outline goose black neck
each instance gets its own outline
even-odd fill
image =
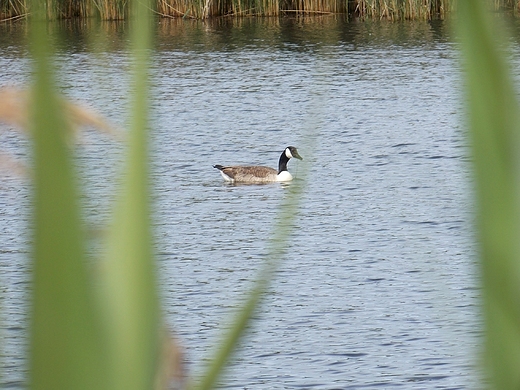
[[[278,174],[279,174],[284,171],[287,171],[287,164],[289,160],[284,150],[281,155],[279,161],[279,165]]]

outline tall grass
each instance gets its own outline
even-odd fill
[[[127,10],[128,2],[127,0],[91,0],[92,4],[97,12],[97,14],[101,20],[123,20],[127,18],[128,14]]]
[[[283,14],[322,14],[333,13],[346,14],[364,19],[417,20],[445,19],[454,11],[457,0],[153,0],[150,5],[157,15],[165,17],[178,17],[204,19],[209,17],[228,16],[277,16]],[[128,18],[128,0],[46,0],[47,18],[52,19],[96,16],[104,20],[119,20]],[[0,0],[0,20],[8,20],[29,14],[29,3],[25,0]],[[511,11],[516,14],[520,9],[520,0],[489,0],[495,10]]]
[[[0,20],[15,20],[21,17],[25,17],[28,12],[28,3],[24,0],[0,0]]]
[[[33,13],[31,20],[31,52],[34,59],[34,73],[35,77],[32,102],[31,128],[34,142],[34,174],[33,291],[30,340],[30,384],[33,389],[106,388],[106,363],[104,349],[105,336],[91,286],[85,256],[85,246],[78,205],[78,194],[68,146],[72,133],[68,123],[60,112],[62,108],[55,92],[52,67],[52,49],[47,38],[44,4],[35,1],[32,5]]]
[[[363,18],[373,18],[397,20],[418,20],[416,19],[428,20],[436,18],[445,18],[448,12],[452,10],[455,2],[448,0],[425,0],[421,1],[391,0],[358,0],[359,16]]]
[[[177,17],[203,19],[210,17],[227,16],[277,16],[283,14],[323,14],[334,13],[345,14],[363,19],[416,20],[445,19],[455,10],[456,0],[153,0],[150,5],[157,15],[165,17]],[[122,20],[128,18],[128,0],[46,0],[47,18],[53,19],[96,16],[103,20]],[[25,0],[0,0],[0,20],[10,20],[29,14],[29,3]],[[515,14],[520,11],[520,0],[489,0],[495,10],[511,11]]]
[[[34,144],[34,209],[33,292],[30,335],[30,387],[36,389],[152,389],[155,383],[159,357],[159,339],[161,328],[152,255],[148,203],[146,138],[147,62],[147,50],[150,46],[151,28],[148,16],[149,6],[144,0],[134,1],[132,30],[134,50],[135,109],[128,144],[128,161],[124,182],[107,243],[107,256],[101,265],[101,280],[95,282],[85,257],[86,242],[80,215],[77,185],[69,148],[71,131],[55,91],[52,66],[52,50],[46,30],[45,3],[33,0],[30,30],[31,52],[34,59],[34,82],[31,119]]]
[[[91,15],[91,7],[92,5],[90,1],[62,0],[48,0],[46,3],[47,19],[58,19],[79,17],[80,18],[87,17]]]
[[[520,170],[520,111],[517,96],[503,52],[503,46],[506,41],[504,33],[496,27],[486,10],[485,3],[479,0],[459,0],[459,19],[456,24],[461,40],[464,63],[467,100],[477,195],[478,227],[480,247],[482,290],[486,330],[485,361],[495,389],[520,389]]]

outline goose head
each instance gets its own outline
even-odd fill
[[[290,146],[286,148],[284,152],[287,158],[290,159],[294,157],[300,160],[304,160],[303,159],[299,154],[297,150],[294,146]]]

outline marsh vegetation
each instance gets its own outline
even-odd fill
[[[411,20],[427,20],[447,18],[454,10],[456,6],[456,0],[154,0],[151,4],[154,14],[161,17],[176,17],[202,19],[213,17],[222,17],[301,15],[343,14],[348,17],[366,19]],[[47,19],[56,19],[96,17],[102,20],[122,20],[128,18],[128,0],[48,0],[45,9]],[[11,21],[26,17],[30,12],[30,2],[26,0],[0,0],[0,20]],[[516,13],[519,9],[520,2],[516,0],[497,0],[492,3],[495,10],[506,10]]]

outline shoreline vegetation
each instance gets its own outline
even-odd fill
[[[216,17],[276,16],[293,15],[304,16],[311,15],[342,14],[349,18],[399,20],[424,20],[445,19],[453,12],[456,6],[456,0],[153,0],[154,7],[153,12],[160,17],[175,18],[206,19]],[[101,20],[123,20],[128,18],[128,0],[45,0],[45,8],[48,20],[95,17]],[[10,22],[26,18],[30,13],[29,0],[0,0],[0,22]],[[520,0],[493,0],[492,5],[496,11],[507,11],[515,13],[520,12]]]

